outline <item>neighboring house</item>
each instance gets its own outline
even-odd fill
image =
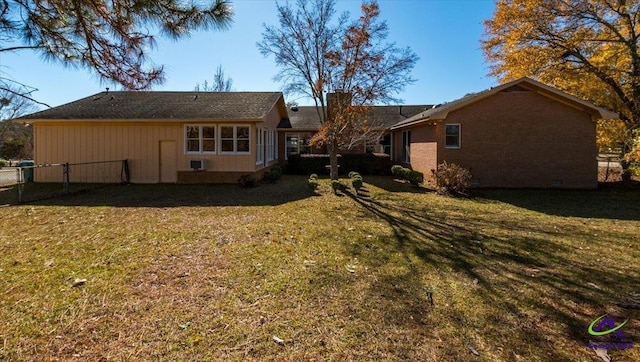
[[[310,141],[313,136],[320,128],[322,124],[320,116],[317,111],[315,106],[293,106],[288,109],[288,118],[282,120],[278,126],[279,137],[279,157],[281,162],[286,162],[289,155],[294,154],[327,153],[326,148],[310,147]],[[418,113],[430,109],[433,105],[397,105],[393,106],[369,106],[369,113],[370,123],[384,134],[378,143],[358,145],[350,150],[342,150],[341,153],[356,153],[371,152],[392,154],[393,149],[391,135],[389,127],[408,119]]]
[[[128,159],[130,166],[130,181],[136,183],[235,183],[240,175],[254,174],[258,177],[277,162],[277,126],[287,114],[282,92],[111,92],[107,91],[63,105],[19,118],[18,122],[34,124],[34,158],[37,164],[74,163]],[[36,181],[43,182],[52,181],[59,182],[59,177],[37,169]],[[71,177],[105,183],[96,175],[92,178],[76,173]],[[193,169],[199,165],[203,169]]]
[[[395,155],[394,159],[428,175],[442,162],[455,163],[471,170],[474,186],[487,187],[547,188],[552,187],[586,189],[597,187],[597,171],[596,123],[597,119],[618,118],[617,114],[598,107],[529,78],[523,78],[432,108],[390,127],[393,134]]]

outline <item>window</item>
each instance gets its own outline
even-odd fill
[[[286,147],[286,157],[288,160],[288,156],[294,154],[307,154],[311,153],[310,141],[313,134],[309,132],[303,133],[286,133],[285,137]]]
[[[264,145],[264,136],[266,133],[266,131],[264,131],[260,128],[256,128],[256,164],[263,164],[264,162],[264,156],[265,152]]]
[[[185,153],[198,154],[208,153],[209,154],[215,153],[216,149],[215,134],[216,132],[215,125],[187,125],[185,128]]]
[[[250,126],[220,126],[220,153],[250,153]]]
[[[403,148],[402,150],[403,154],[403,162],[406,163],[410,163],[410,155],[411,135],[411,130],[407,130],[402,133],[403,141],[402,140]]]
[[[276,144],[276,131],[274,130],[269,130],[266,135],[266,137],[267,161],[271,161],[275,159],[277,145]]]
[[[460,124],[447,124],[445,127],[445,148],[460,148]]]
[[[382,152],[391,156],[392,148],[392,138],[391,133],[386,133],[382,138],[380,142],[382,150]]]

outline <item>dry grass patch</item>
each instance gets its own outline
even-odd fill
[[[588,347],[587,325],[606,311],[617,317],[632,316],[623,333],[637,340],[640,335],[640,317],[636,310],[617,307],[615,302],[638,290],[640,212],[638,191],[613,192],[487,191],[473,199],[451,199],[382,178],[366,178],[365,191],[358,198],[348,191],[334,196],[326,180],[321,180],[320,196],[309,194],[304,177],[288,177],[275,184],[245,190],[234,186],[150,186],[134,185],[15,207],[0,208],[0,316],[4,322],[0,335],[0,360],[419,360],[590,361],[596,356]],[[609,352],[617,360],[640,360],[640,348]],[[88,279],[85,285],[72,287],[75,278]]]

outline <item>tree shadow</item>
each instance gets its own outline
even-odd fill
[[[481,202],[485,200],[502,202],[530,210],[558,216],[626,220],[640,220],[640,188],[606,188],[595,190],[570,190],[540,189],[520,190],[498,189],[476,189],[473,193],[476,201]]]
[[[390,280],[383,280],[370,286],[371,297],[393,293],[398,286],[407,293],[402,297],[409,301],[406,307],[398,306],[388,311],[394,314],[387,323],[410,323],[406,317],[422,313],[428,315],[431,309],[425,297],[432,289],[420,279],[421,267],[412,261],[416,257],[423,263],[438,270],[448,270],[465,275],[477,285],[469,287],[482,304],[489,306],[484,312],[486,323],[482,338],[494,338],[505,345],[512,341],[527,341],[544,346],[546,356],[552,360],[567,360],[566,348],[551,342],[548,325],[553,324],[558,338],[570,340],[580,345],[587,345],[589,338],[586,327],[598,315],[615,307],[614,302],[628,292],[635,291],[640,273],[637,266],[631,271],[602,255],[602,261],[576,257],[573,245],[560,243],[547,231],[534,224],[525,224],[508,221],[501,228],[515,232],[509,235],[499,235],[485,231],[488,220],[479,215],[461,215],[456,217],[433,210],[362,198],[349,192],[344,192],[363,208],[361,217],[384,221],[393,231],[393,236],[379,241],[380,245],[390,245],[406,259],[409,271]],[[470,331],[467,316],[453,316],[460,310],[451,310],[452,316],[447,321],[461,331]],[[346,245],[351,255],[360,255],[369,242]],[[393,262],[387,257],[380,256],[372,261],[371,269]],[[575,239],[587,238],[588,230],[565,230]],[[545,191],[544,203],[567,202],[569,198],[558,201],[556,195]],[[526,355],[530,346],[510,346],[511,352]],[[442,306],[444,296],[435,291],[433,295],[436,305]],[[503,197],[492,199],[519,201],[517,196],[507,197],[509,193],[497,193]],[[455,358],[468,358],[468,352],[463,349],[455,351]],[[574,203],[581,204],[581,194],[573,194]],[[592,246],[608,249],[604,243]],[[594,207],[589,214],[598,215]],[[632,332],[630,337],[639,338]],[[394,253],[380,253],[388,256]]]
[[[62,206],[100,206],[123,207],[154,207],[158,208],[181,207],[228,206],[275,206],[311,197],[318,196],[308,191],[306,178],[295,176],[284,176],[276,183],[261,183],[251,188],[243,188],[238,185],[228,184],[149,184],[145,185],[141,184],[113,185],[99,189],[95,189],[28,202],[31,205]]]

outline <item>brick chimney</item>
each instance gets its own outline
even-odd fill
[[[352,100],[352,96],[351,93],[342,91],[335,91],[337,92],[327,93],[326,99],[327,107],[327,114],[329,118],[332,118],[334,109],[339,109],[344,107],[350,104]]]

